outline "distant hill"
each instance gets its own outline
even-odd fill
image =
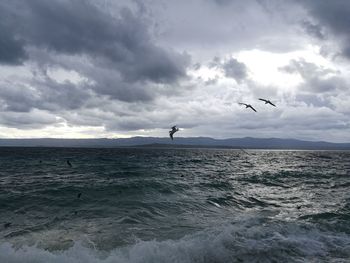
[[[333,143],[321,141],[305,141],[293,139],[265,138],[253,138],[249,137],[241,138],[219,139],[215,139],[207,137],[191,137],[187,138],[181,137],[176,137],[172,142],[169,138],[149,137],[133,137],[129,138],[109,139],[106,138],[94,139],[54,139],[50,138],[36,139],[0,139],[0,147],[81,147],[102,148],[125,147],[153,147],[157,148],[182,147],[203,147],[234,148],[259,149],[318,149],[331,150],[335,149],[344,150],[350,150],[350,143]]]

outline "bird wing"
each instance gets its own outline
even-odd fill
[[[173,139],[173,134],[174,132],[173,131],[169,131],[169,135],[171,139],[172,141]]]
[[[274,105],[270,100],[268,103],[275,107],[276,107],[275,103]]]
[[[267,102],[267,100],[260,98],[258,99],[265,102]]]
[[[253,111],[257,112],[250,104],[249,106]]]
[[[247,104],[239,102],[238,104],[240,105],[244,105],[247,106]]]

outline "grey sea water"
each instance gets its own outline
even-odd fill
[[[0,262],[213,262],[350,262],[350,152],[332,151],[283,151],[251,150],[247,151],[212,149],[77,149],[55,148],[0,148]],[[67,164],[68,159],[73,167]]]

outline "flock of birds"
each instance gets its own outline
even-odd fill
[[[176,125],[170,128],[172,129],[169,131],[169,135],[171,139],[172,140],[173,140],[173,136],[178,130],[179,132],[179,128],[176,127]],[[252,105],[240,102],[237,104],[245,106],[247,108],[249,108],[255,112],[257,112],[255,108]],[[265,102],[265,104],[270,104],[270,105],[275,107],[277,106],[270,101],[270,100],[259,98],[259,100]]]

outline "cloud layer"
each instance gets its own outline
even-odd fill
[[[7,129],[14,129],[19,137],[57,136],[76,137],[89,135],[93,137],[146,135],[157,136],[166,136],[168,127],[174,124],[184,128],[181,132],[183,136],[239,137],[247,135],[258,137],[294,137],[304,139],[323,139],[331,141],[350,141],[349,77],[350,39],[350,4],[346,0],[326,1],[259,0],[244,2],[236,0],[228,1],[195,0],[170,2],[161,0],[135,1],[120,1],[106,0],[104,4],[88,0],[11,0],[0,1],[0,28],[2,35],[0,42],[0,136],[11,137]],[[238,101],[254,104],[259,113],[254,114],[237,105]],[[279,105],[275,110],[257,101],[258,97],[266,97]]]

